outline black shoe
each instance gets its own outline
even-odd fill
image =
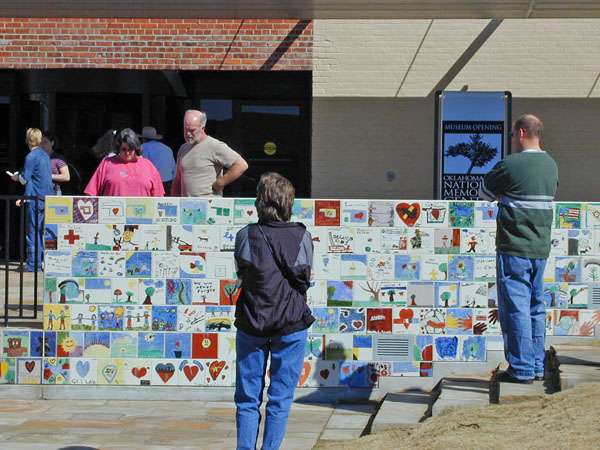
[[[495,378],[496,381],[501,382],[515,383],[522,384],[531,384],[533,383],[533,379],[520,379],[513,377],[508,371],[498,372]]]
[[[545,379],[545,377],[543,376],[535,376],[534,379],[534,381],[544,381]]]

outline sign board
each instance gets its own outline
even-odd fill
[[[477,200],[480,185],[485,174],[499,161],[510,152],[510,142],[509,135],[511,124],[511,94],[507,92],[463,92],[441,91],[436,94],[435,169],[434,191],[437,199],[452,200]]]

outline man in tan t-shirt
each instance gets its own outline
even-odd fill
[[[187,110],[184,117],[184,136],[186,143],[181,146],[177,155],[177,163],[175,175],[172,186],[171,196],[178,197],[222,196],[224,187],[238,178],[247,170],[248,164],[240,155],[223,142],[209,136],[205,132],[207,118],[205,113],[197,110]],[[223,168],[228,168],[227,172],[223,175]]]

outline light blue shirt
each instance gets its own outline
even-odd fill
[[[175,173],[176,163],[174,158],[172,149],[164,144],[157,141],[153,140],[142,144],[142,156],[152,162],[159,172],[163,182],[165,182],[173,180]]]

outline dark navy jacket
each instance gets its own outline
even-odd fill
[[[239,277],[242,281],[241,293],[236,304],[236,317],[235,326],[243,332],[257,337],[268,337],[285,335],[308,328],[315,321],[306,302],[306,292],[309,286],[313,254],[312,237],[303,224],[291,222],[270,222],[259,224],[283,267],[285,276],[279,268],[257,224],[248,225],[237,233],[235,245],[235,258]]]

